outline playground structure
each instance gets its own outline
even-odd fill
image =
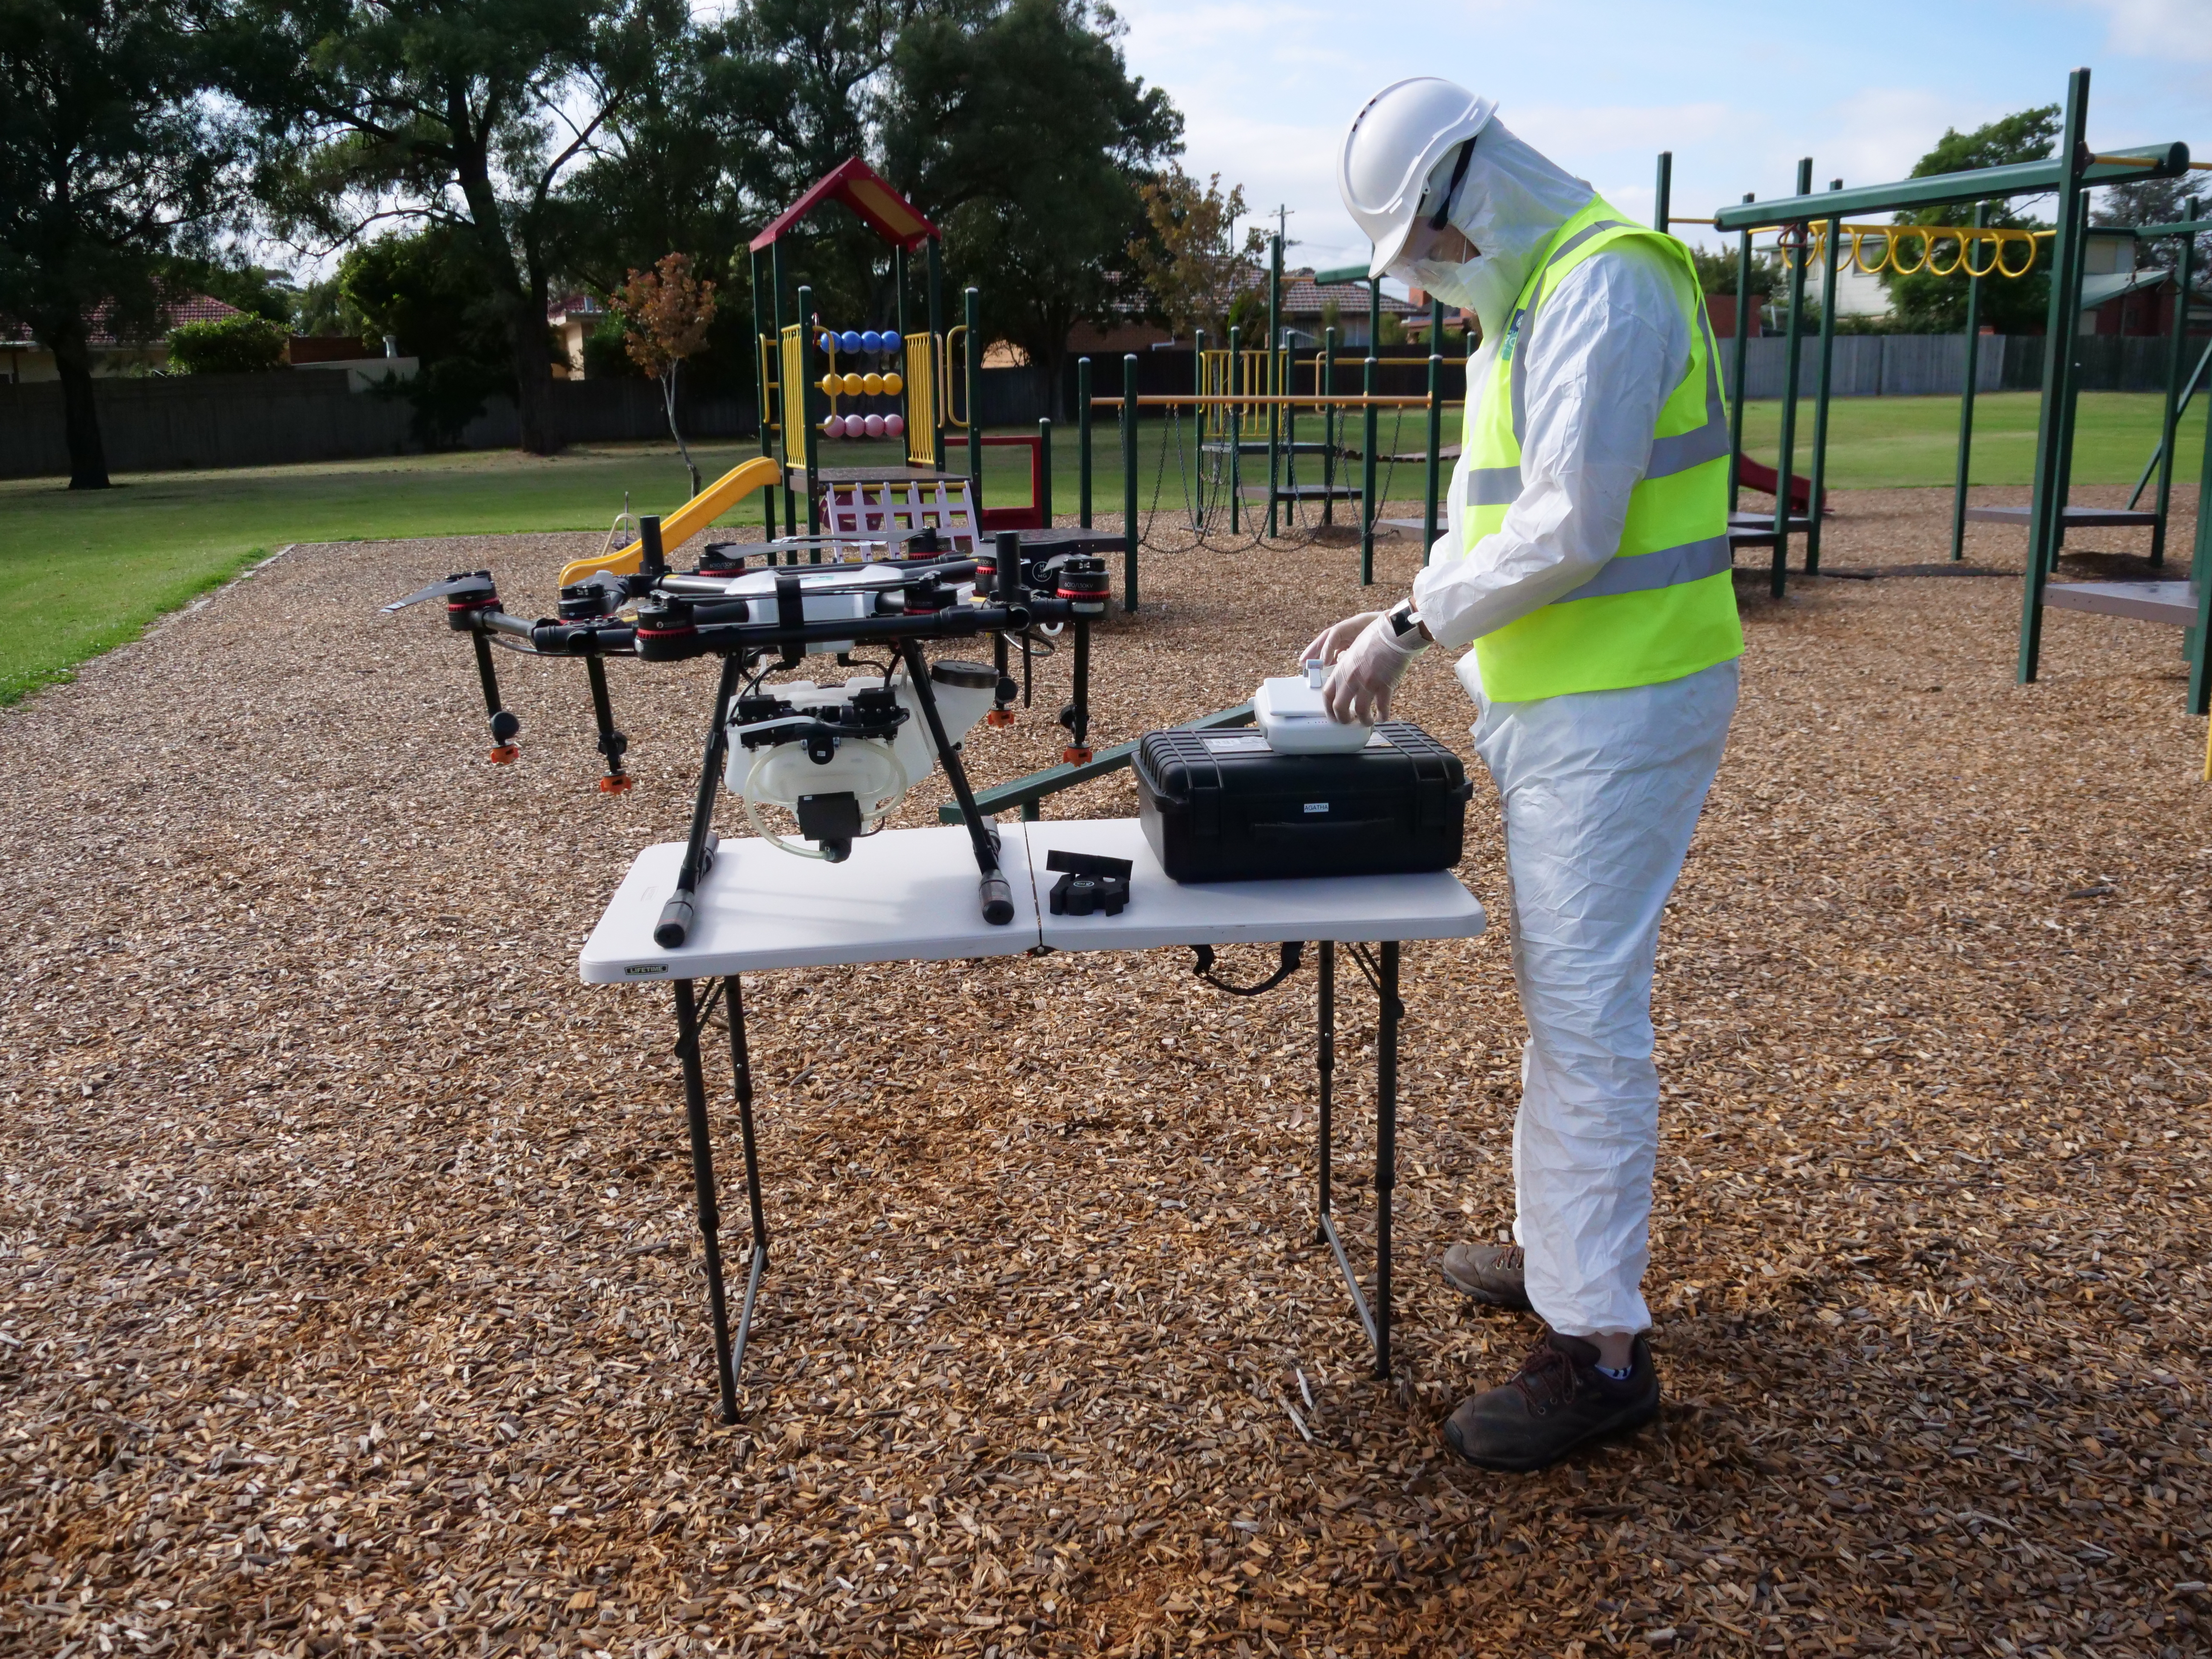
[[[1732,453],[1740,469],[1753,234],[1776,231],[1788,280],[1784,338],[1797,339],[1809,263],[1855,232],[1851,258],[1856,264],[1867,234],[1889,231],[1882,261],[1893,261],[1901,240],[1922,235],[1923,265],[1953,245],[1952,263],[1929,268],[1969,277],[1967,349],[1952,554],[1961,558],[1966,521],[2021,523],[2028,533],[2017,675],[2024,684],[2037,678],[2044,608],[2052,605],[2179,623],[2188,629],[2189,710],[2202,715],[2212,706],[2206,638],[2212,623],[2212,514],[2200,510],[2190,581],[2157,584],[2051,583],[2067,528],[2119,524],[2151,528],[2153,566],[2163,564],[2176,427],[2185,403],[2185,305],[2178,308],[2170,348],[2160,442],[2152,461],[2161,482],[2152,512],[2070,507],[2067,501],[2080,382],[2073,350],[2057,348],[2075,337],[2081,305],[2090,187],[2179,177],[2194,166],[2186,143],[2173,142],[2101,151],[2086,141],[2090,74],[2085,68],[2070,76],[2060,141],[2054,158],[1846,189],[1839,179],[1815,195],[1810,159],[1800,161],[1796,196],[1760,204],[1751,196],[1701,222],[1739,237]],[[2057,194],[2057,227],[2048,234],[2052,283],[2032,497],[2027,507],[1972,507],[1966,501],[1982,281],[2022,269],[2002,252],[2018,238],[1986,225],[1986,203],[2021,195]],[[1838,259],[1824,259],[1808,501],[1820,501],[1826,455]],[[1771,592],[1785,592],[1789,536],[1801,528],[1806,535],[1805,574],[1818,574],[1820,515],[1796,518],[1790,499],[1778,495],[1771,523]],[[1847,225],[1844,216],[1975,202],[1973,226],[1892,227]],[[1794,482],[1801,352],[1786,352],[1778,477]],[[2138,238],[2191,237],[2203,228],[2195,221],[2138,228]],[[1658,227],[1668,228],[1669,156],[1659,167]],[[2207,442],[2202,499],[2212,499],[2212,442]],[[1989,243],[1988,260],[1977,265],[1971,250]]]

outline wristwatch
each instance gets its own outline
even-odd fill
[[[1401,640],[1408,633],[1419,633],[1423,644],[1428,643],[1430,638],[1409,599],[1386,613],[1395,636]]]

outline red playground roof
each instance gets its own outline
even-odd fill
[[[749,245],[754,252],[767,248],[822,201],[834,199],[846,204],[885,242],[911,249],[939,234],[937,228],[858,157],[848,160],[811,186],[799,198],[767,226]]]

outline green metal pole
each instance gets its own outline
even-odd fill
[[[2200,506],[2196,516],[2196,533],[2190,575],[2197,599],[2198,616],[2190,637],[2190,664],[2189,713],[2202,716],[2212,710],[2212,511]],[[2212,419],[2208,419],[2203,457],[2200,474],[2199,503],[2212,502]]]
[[[2150,562],[2154,566],[2163,566],[2168,521],[2173,454],[2181,392],[2181,379],[2186,357],[2187,314],[2193,274],[2195,236],[2180,237],[2176,270],[2179,286],[2170,340],[2162,423],[2156,507]],[[2197,217],[2197,204],[2192,200],[2185,206],[2185,218],[2192,221]],[[2200,505],[2200,517],[2207,510]]]
[[[1282,236],[1279,234],[1271,238],[1267,320],[1267,374],[1264,390],[1271,396],[1280,396],[1285,388],[1279,383],[1281,345],[1279,320],[1283,264]],[[1277,493],[1279,486],[1279,405],[1270,402],[1267,408],[1268,483],[1266,533],[1270,539],[1277,537],[1279,528]]]
[[[1229,407],[1229,441],[1230,459],[1229,475],[1230,528],[1231,534],[1241,534],[1241,501],[1242,406],[1233,401]],[[1229,330],[1229,393],[1233,398],[1240,392],[1241,353],[1241,327],[1232,325]]]
[[[895,324],[902,346],[908,329],[908,251],[903,244],[895,245],[893,251],[893,270],[895,307]]]
[[[1431,349],[1428,362],[1423,555],[1424,561],[1437,538],[1440,488],[1440,457],[1442,423],[1441,389],[1443,358],[1441,351],[1443,309],[1441,302],[1431,300]]]
[[[981,551],[981,514],[984,506],[981,392],[983,343],[980,327],[980,291],[971,285],[963,290],[963,319],[966,328],[966,378],[967,381],[969,463],[972,503],[977,517],[977,551]]]
[[[1324,404],[1324,424],[1322,522],[1325,526],[1333,526],[1334,482],[1337,425],[1334,404]],[[1334,396],[1334,361],[1338,331],[1334,326],[1324,329],[1319,380],[1323,397]]]
[[[771,412],[769,368],[771,358],[762,350],[762,340],[775,341],[776,337],[768,325],[764,310],[759,253],[749,251],[754,330],[759,447],[762,457],[774,459],[775,447],[771,436]],[[763,540],[775,540],[776,492],[773,483],[763,487]]]
[[[1122,452],[1124,524],[1125,611],[1134,613],[1139,609],[1139,529],[1138,516],[1139,470],[1138,466],[1139,360],[1134,353],[1124,355],[1124,385],[1122,417]]]
[[[1784,331],[1784,371],[1774,526],[1775,538],[1770,585],[1772,596],[1780,599],[1786,591],[1786,564],[1801,354],[1798,333],[1804,295],[1806,257],[1810,245],[1804,221],[1783,228],[1783,245],[1786,247],[1793,231],[1798,240],[1798,257],[1790,272]],[[1800,159],[1796,188],[1800,196],[1810,193],[1813,160]]]
[[[1972,443],[1978,374],[1980,298],[1982,277],[1970,274],[1966,318],[1965,367],[1955,478],[1951,560],[1963,562],[1966,514],[1969,501]],[[1985,228],[1989,211],[1987,202],[1976,204],[1973,223],[1976,228]],[[1970,265],[1972,258],[1962,252],[1962,259]]]
[[[1381,506],[1376,500],[1378,430],[1377,407],[1370,400],[1362,410],[1363,439],[1360,562],[1360,585],[1371,585],[1374,580],[1374,556],[1375,528]],[[1364,396],[1371,400],[1376,394],[1378,364],[1371,341],[1363,365],[1362,388]]]
[[[941,240],[933,235],[927,244],[926,276],[928,328],[932,338],[931,358],[933,371],[938,375],[939,387],[931,388],[933,415],[933,449],[939,472],[947,472],[945,395],[939,395],[939,387],[950,392],[949,362],[945,361],[945,326],[943,319]]]
[[[1838,249],[1841,220],[1832,216],[1826,222],[1827,256],[1822,276],[1821,324],[1816,373],[1815,415],[1808,486],[1808,528],[1805,557],[1806,574],[1818,574],[1822,526],[1822,507],[1825,487],[1825,462],[1829,426]],[[1841,190],[1843,179],[1832,180],[1831,190]]]
[[[801,285],[797,291],[798,319],[800,325],[801,381],[805,421],[804,450],[808,536],[817,537],[822,533],[822,494],[819,485],[818,389],[815,386],[812,370],[816,349],[812,316],[811,288]],[[820,547],[811,547],[809,562],[820,562]]]
[[[1079,525],[1085,529],[1092,527],[1092,395],[1091,360],[1087,356],[1079,359],[1077,368],[1077,389],[1079,443]]]
[[[2061,529],[2059,449],[2070,343],[2067,337],[2077,319],[2078,299],[2072,289],[2079,204],[2084,195],[2080,161],[2084,151],[2090,72],[2083,67],[2070,73],[2057,156],[2073,159],[2062,172],[2053,248],[2044,380],[2032,494],[2017,677],[2021,683],[2033,683],[2039,671],[2044,590]]]
[[[1662,234],[1669,234],[1671,217],[1671,151],[1662,151],[1658,155],[1656,169],[1654,227]]]
[[[2057,570],[2066,534],[2065,509],[2070,500],[2070,483],[2078,413],[2081,365],[2080,356],[2080,300],[2086,265],[2087,234],[2091,200],[2088,190],[2081,191],[2074,233],[2073,251],[2075,267],[2069,285],[2075,298],[2065,338],[2066,377],[2062,431],[2058,453],[2057,517],[2050,562],[2053,574]]]
[[[1738,506],[1747,374],[1748,332],[1751,305],[1752,241],[1748,228],[1740,234],[1735,327],[1733,362],[1734,391],[1731,415],[1731,444],[1728,491],[1729,511],[1733,515]],[[1746,193],[1741,199],[1747,204],[1754,200],[1753,193]]]
[[[803,434],[794,434],[787,430],[789,422],[780,418],[781,476],[782,479],[785,525],[795,532],[799,522],[796,498],[790,481],[795,438],[801,455],[806,454],[811,440]],[[780,381],[783,377],[781,347],[782,317],[781,304],[786,285],[782,244],[780,240],[771,245],[771,325]],[[803,392],[799,404],[803,410],[811,406]],[[784,392],[784,405],[787,411],[791,406],[788,390]]]
[[[1192,424],[1192,452],[1191,526],[1194,533],[1203,535],[1208,527],[1206,493],[1206,437],[1209,410],[1203,404],[1194,404]],[[1193,337],[1194,397],[1203,397],[1205,391],[1204,367],[1206,330],[1194,328]]]
[[[1037,489],[1037,502],[1044,529],[1052,527],[1054,516],[1052,505],[1053,460],[1052,451],[1053,422],[1048,416],[1039,420],[1038,426],[1040,446],[1040,473]]]

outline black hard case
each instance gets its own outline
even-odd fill
[[[1134,760],[1143,830],[1152,850],[1172,880],[1193,882],[1419,872],[1450,868],[1461,859],[1465,805],[1471,793],[1460,757],[1414,724],[1387,720],[1362,750],[1340,754],[1277,754],[1253,731],[1155,731],[1141,738]]]

